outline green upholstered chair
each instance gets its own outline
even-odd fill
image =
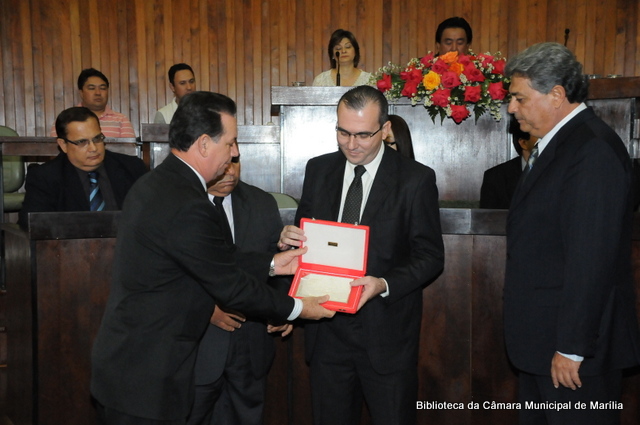
[[[279,209],[286,208],[298,208],[298,201],[291,196],[286,194],[274,192],[269,192],[276,200]]]
[[[19,156],[4,156],[2,159],[2,168],[4,199],[4,212],[16,212],[20,210],[24,199],[24,193],[17,192],[23,185],[25,177],[25,170],[24,159]],[[5,126],[0,126],[0,136],[19,136],[14,130]]]

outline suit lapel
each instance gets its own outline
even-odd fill
[[[398,176],[397,167],[398,169],[397,157],[391,156],[387,150],[392,148],[385,148],[382,160],[379,166],[368,197],[361,219],[361,224],[366,225],[372,222],[385,200],[396,184]]]
[[[325,180],[324,189],[319,191],[319,213],[317,218],[326,220],[339,221],[340,217],[338,217],[340,208],[340,203],[342,192],[342,188],[346,163],[346,158],[341,154],[339,155],[340,160],[336,161],[327,174]]]
[[[247,231],[249,212],[249,206],[246,197],[246,195],[242,188],[242,182],[238,182],[238,184],[232,193],[232,200],[233,222],[234,241],[235,245],[244,246],[251,245],[244,243],[244,239],[248,232]]]

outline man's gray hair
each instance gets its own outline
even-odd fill
[[[582,65],[577,60],[574,54],[564,46],[557,43],[547,42],[533,45],[508,61],[505,72],[508,77],[516,76],[530,79],[532,88],[541,93],[548,94],[554,86],[558,85],[564,87],[569,103],[578,103],[586,100],[588,93],[589,80],[583,73]]]

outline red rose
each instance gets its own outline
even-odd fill
[[[417,88],[420,81],[418,80],[419,81],[407,80],[405,84],[403,89],[401,93],[402,95],[410,98],[415,96],[417,93]]]
[[[494,74],[504,74],[504,70],[506,63],[507,62],[503,59],[493,62],[493,64],[494,68],[492,72]]]
[[[482,72],[478,69],[476,67],[473,63],[471,63],[465,67],[464,74],[467,78],[468,81],[473,82],[481,83],[485,81],[485,77]]]
[[[392,86],[391,75],[387,74],[383,74],[382,79],[378,80],[376,84],[377,84],[378,91],[379,90],[383,93],[392,88]]]
[[[452,115],[451,113],[451,118],[458,124],[468,117],[469,116],[469,112],[467,108],[465,106],[461,105],[451,105]]]
[[[414,68],[412,68],[408,70],[400,73],[400,77],[404,80],[408,82],[418,82],[422,80],[422,71],[418,69]]]
[[[474,103],[478,102],[481,98],[481,86],[477,85],[479,86],[469,86],[465,87],[464,96],[464,101]]]
[[[420,59],[421,64],[424,65],[425,68],[428,69],[431,67],[434,56],[434,54],[432,53],[428,53],[428,54]]]
[[[483,54],[479,54],[478,57],[479,58],[481,62],[483,67],[486,67],[493,61],[494,57],[490,55]]]
[[[449,105],[450,90],[448,89],[439,89],[434,92],[432,96],[432,101],[434,105],[439,106],[444,108],[445,107]]]
[[[448,88],[454,88],[460,85],[461,83],[460,79],[456,73],[455,72],[447,71],[442,74],[441,81],[443,87]]]
[[[470,64],[472,64],[472,56],[466,55],[460,55],[458,59],[458,62],[461,64],[465,67],[466,67]]]
[[[449,66],[449,65],[439,58],[434,64],[431,69],[435,72],[442,74],[448,70]]]
[[[503,100],[507,94],[507,90],[504,89],[502,82],[496,82],[494,83],[490,83],[489,86],[488,91],[492,99],[497,100]]]

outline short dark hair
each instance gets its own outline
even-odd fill
[[[55,126],[57,137],[63,139],[67,139],[67,127],[70,122],[84,122],[93,117],[100,126],[100,124],[97,115],[89,109],[85,107],[71,107],[61,112],[56,119]]]
[[[370,103],[376,103],[379,107],[379,124],[381,126],[389,120],[388,109],[388,104],[387,100],[381,92],[371,86],[364,85],[355,87],[343,94],[338,103],[338,109],[342,103],[349,109],[359,111],[365,108]]]
[[[467,38],[467,43],[471,44],[473,36],[473,33],[470,25],[464,18],[460,17],[451,17],[441,22],[437,28],[436,33],[435,39],[436,43],[441,43],[442,35],[445,29],[452,28],[461,28],[465,31]]]
[[[237,111],[235,102],[227,96],[217,93],[202,91],[195,91],[183,97],[171,121],[169,131],[169,146],[185,153],[201,135],[206,134],[217,142],[224,131],[220,114],[224,113],[235,116]]]
[[[389,115],[388,118],[391,123],[391,127],[394,137],[398,153],[408,158],[415,159],[415,156],[412,144],[412,139],[409,127],[404,119],[397,115]]]
[[[328,55],[330,59],[331,63],[331,68],[335,68],[337,67],[335,56],[333,52],[334,47],[342,41],[342,39],[347,38],[351,43],[354,48],[355,52],[354,63],[354,67],[357,67],[360,59],[360,54],[359,45],[353,33],[349,31],[341,29],[336,29],[332,34],[328,46]]]
[[[588,94],[589,80],[583,73],[582,65],[568,48],[558,43],[550,42],[534,44],[509,60],[505,69],[506,76],[511,78],[512,76],[528,78],[533,89],[543,94],[548,94],[555,85],[563,86],[569,103],[577,103],[585,101]]]
[[[93,68],[89,68],[81,71],[80,76],[79,74],[77,85],[78,83],[78,90],[82,90],[87,80],[91,77],[98,77],[102,79],[106,84],[108,89],[109,85],[109,82],[106,76],[101,72]]]
[[[509,125],[508,131],[512,136],[512,141],[513,145],[517,152],[521,157],[522,153],[522,148],[519,143],[519,140],[530,140],[531,136],[530,133],[521,130],[520,125],[515,116],[511,115]]]
[[[175,75],[178,71],[183,70],[187,70],[191,71],[192,74],[195,75],[192,69],[188,64],[184,63],[177,63],[179,64],[175,64],[169,68],[168,74],[169,82],[173,85],[174,85],[174,81]]]

